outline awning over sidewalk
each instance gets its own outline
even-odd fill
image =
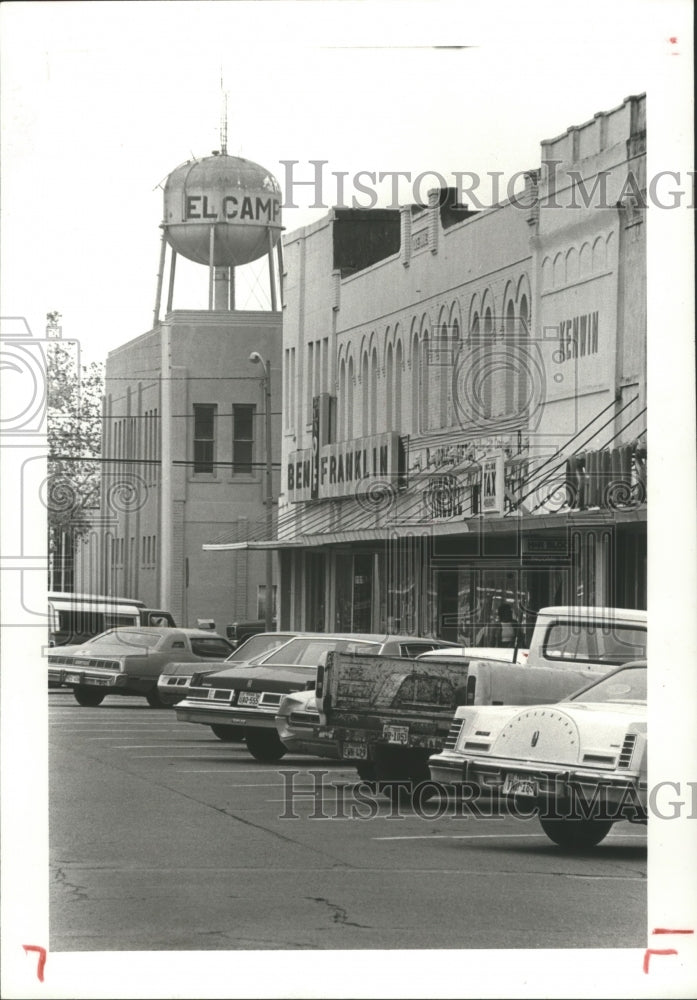
[[[647,508],[645,504],[635,508],[620,510],[594,509],[524,517],[516,516],[497,518],[478,516],[464,520],[439,523],[418,522],[389,525],[381,527],[297,535],[295,538],[264,540],[232,541],[221,540],[202,544],[203,551],[278,550],[290,550],[368,542],[383,542],[401,538],[420,536],[427,537],[460,536],[464,534],[507,533],[558,530],[574,527],[596,527],[620,523],[647,522]]]

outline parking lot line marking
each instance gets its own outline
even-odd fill
[[[421,835],[408,835],[376,837],[370,839],[377,840],[383,841],[390,840],[426,840],[449,839],[512,839],[547,838],[541,831],[540,833],[520,834],[459,834],[445,835],[441,834]],[[639,836],[628,834],[618,834],[619,837],[631,839],[644,839]]]
[[[229,757],[236,751],[232,751],[226,747],[213,744],[203,744],[199,742],[195,744],[178,743],[170,745],[170,749],[182,749],[193,748],[207,751],[216,750],[225,751]],[[167,749],[167,745],[156,745],[152,744],[138,745],[126,744],[128,745],[114,745],[112,749]],[[235,752],[240,753],[240,751]]]
[[[235,768],[233,772],[235,775],[245,773],[268,774],[275,774],[276,772],[269,768],[257,767],[259,768],[247,768],[243,769]],[[220,769],[200,770],[180,770],[175,773],[179,774],[194,773],[221,773]]]
[[[179,757],[186,759],[191,759],[191,751],[187,751],[186,753],[177,755],[176,753],[160,754],[134,755],[133,759],[165,758],[176,759]],[[219,758],[223,761],[228,760],[232,762],[240,758],[232,756],[228,758],[224,757]],[[209,748],[199,748],[203,751],[211,750]],[[125,748],[128,749],[140,749],[141,747],[135,748]]]

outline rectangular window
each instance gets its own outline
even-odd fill
[[[217,406],[212,404],[194,404],[194,473],[214,473],[215,424]]]
[[[242,473],[251,474],[253,470],[254,446],[254,425],[255,405],[240,404],[242,405],[233,405],[233,473]]]

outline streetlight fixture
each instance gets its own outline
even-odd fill
[[[266,478],[265,498],[266,510],[267,541],[271,543],[273,531],[272,461],[271,408],[270,362],[264,360],[258,352],[254,351],[249,355],[249,362],[262,365],[265,397],[265,456]],[[265,631],[272,631],[273,613],[273,574],[272,551],[269,547],[266,551],[266,590],[265,613]]]

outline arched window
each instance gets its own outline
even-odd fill
[[[343,440],[347,437],[346,432],[346,396],[347,392],[346,379],[346,362],[343,357],[340,364],[339,387],[338,412],[338,440]]]
[[[528,412],[530,388],[528,366],[528,348],[529,310],[527,297],[523,294],[520,301],[519,313],[518,334],[520,341],[519,353],[520,357],[520,363],[518,367],[518,379],[516,409],[519,416],[523,419],[530,417]]]
[[[355,380],[353,359],[351,356],[348,363],[346,391],[346,415],[345,440],[353,438],[354,434],[354,429],[353,425],[354,421],[354,384]]]
[[[421,344],[420,361],[420,398],[419,427],[422,432],[427,430],[431,425],[429,418],[429,407],[431,395],[430,391],[430,384],[434,367],[431,363],[430,353],[431,343],[428,329],[423,332]]]
[[[411,405],[410,428],[411,433],[418,434],[419,430],[419,417],[421,401],[420,382],[421,356],[418,333],[414,332],[412,340],[412,344],[411,359],[412,363],[411,380]]]
[[[388,344],[386,355],[385,370],[385,430],[390,431],[397,428],[393,422],[393,416],[394,370],[394,361],[392,344]]]
[[[515,312],[514,301],[510,299],[507,306],[505,321],[505,346],[506,356],[503,373],[504,379],[503,400],[504,408],[503,412],[507,415],[513,414],[515,410],[515,398],[516,378],[519,368],[520,360],[515,328]]]
[[[437,367],[439,386],[440,403],[439,426],[443,427],[447,426],[448,420],[448,374],[451,369],[451,355],[447,325],[444,321],[441,327],[440,343],[438,345]]]
[[[368,355],[366,350],[363,354],[361,370],[362,409],[361,435],[365,437],[369,432],[369,400],[370,396]]]
[[[395,358],[394,399],[393,421],[387,430],[396,430],[401,433],[403,429],[402,404],[402,392],[403,352],[401,340],[398,340],[396,345]]]
[[[458,320],[454,318],[452,326],[452,336],[451,355],[452,363],[447,370],[447,380],[449,400],[448,409],[448,426],[454,425],[457,421],[457,411],[455,401],[455,396],[456,388],[454,383],[459,364],[460,344],[460,332]]]
[[[481,355],[481,367],[479,372],[483,411],[483,415],[486,419],[490,419],[492,415],[493,397],[493,384],[490,357],[494,340],[494,329],[491,308],[487,307],[484,318],[483,341],[483,351]]]
[[[377,434],[377,392],[378,368],[377,349],[373,347],[371,359],[369,382],[370,396],[370,413],[369,418],[370,428],[369,433],[373,435]]]

